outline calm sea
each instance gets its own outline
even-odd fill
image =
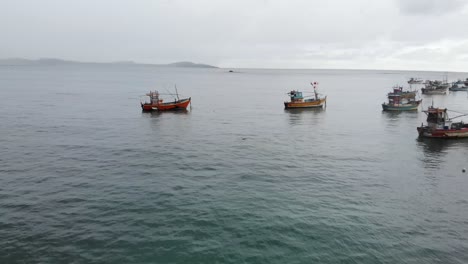
[[[240,69],[231,74],[225,69],[170,69],[135,66],[40,66],[0,67],[0,263],[439,263],[468,263],[468,174],[461,171],[468,166],[468,140],[418,140],[416,128],[426,119],[423,112],[386,113],[381,111],[381,104],[394,84],[406,85],[407,78],[443,79],[445,72],[429,72],[342,70],[258,70]],[[176,84],[181,97],[192,97],[193,105],[187,112],[169,113],[142,113],[139,104],[141,96],[150,90],[172,93]],[[311,81],[318,81],[320,92],[328,95],[327,109],[319,111],[285,111],[283,105],[288,91],[295,89],[311,91]],[[468,113],[468,93],[455,92],[444,96],[422,96],[424,109],[432,105]],[[449,80],[468,78],[468,73],[448,73]]]

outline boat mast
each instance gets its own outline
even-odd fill
[[[314,89],[315,99],[318,100],[318,94],[316,90],[316,86],[319,84],[316,82],[312,82],[314,83],[311,83]]]
[[[175,84],[175,88],[177,99],[178,100],[180,100],[179,97],[176,85]]]

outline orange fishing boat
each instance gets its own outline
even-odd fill
[[[313,85],[314,89],[314,96],[310,96],[309,98],[303,96],[303,92],[297,91],[298,90],[293,90],[288,93],[290,100],[289,102],[284,102],[285,109],[306,108],[321,108],[325,106],[326,106],[326,101],[327,97],[326,96],[322,97],[319,96],[316,90],[318,83],[315,82],[310,84]]]
[[[178,95],[176,92],[177,98],[173,100],[175,101],[165,102],[160,97],[160,93],[157,91],[151,91],[145,95],[150,98],[150,102],[141,102],[141,107],[143,111],[151,111],[156,110],[160,111],[175,110],[186,110],[191,101],[191,98],[179,99]]]

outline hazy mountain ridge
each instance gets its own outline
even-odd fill
[[[206,64],[199,64],[191,62],[185,61],[181,61],[183,62],[178,62],[167,64],[166,64],[167,66],[178,67],[189,67],[206,68],[218,68],[218,67]]]
[[[218,67],[206,64],[202,64],[185,61],[177,62],[166,64],[152,64],[138,63],[131,61],[102,62],[83,62],[67,60],[52,58],[42,58],[35,60],[20,58],[7,58],[5,59],[0,59],[0,65],[7,66],[15,66],[38,65],[59,65],[82,64],[91,64],[114,65],[141,65],[161,67],[176,67],[199,68],[218,68]]]

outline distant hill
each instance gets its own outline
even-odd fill
[[[178,62],[167,64],[165,65],[172,67],[184,67],[201,68],[219,68],[217,67],[205,64],[198,64],[191,62],[184,61],[182,62]]]
[[[0,59],[0,65],[29,65],[33,62],[30,60],[19,58],[8,58],[6,59]]]
[[[7,65],[12,66],[37,65],[59,65],[82,64],[91,64],[114,65],[140,65],[160,67],[166,67],[201,68],[219,68],[211,65],[203,64],[199,64],[191,62],[186,61],[167,64],[144,64],[138,63],[131,61],[120,61],[103,63],[89,62],[82,62],[66,60],[59,59],[53,58],[42,58],[37,60],[33,60],[21,58],[8,58],[4,59],[0,59],[0,65],[7,66]]]

